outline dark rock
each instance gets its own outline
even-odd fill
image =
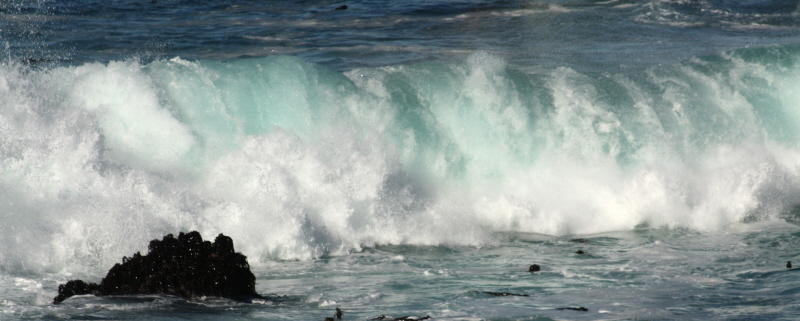
[[[556,308],[556,310],[568,310],[577,311],[586,312],[590,311],[587,308],[583,307],[558,307],[560,308]]]
[[[381,321],[385,320],[390,321],[410,321],[427,320],[432,318],[429,316],[420,317],[418,316],[406,316],[395,318],[388,317],[385,315],[380,315],[380,316],[373,318],[372,318],[368,320],[375,321]]]
[[[526,297],[530,295],[526,294],[520,294],[505,292],[494,292],[484,291],[481,293],[487,294],[493,296],[519,296]]]
[[[327,317],[323,320],[326,321],[340,321],[342,320],[343,312],[338,306],[335,311],[334,317]]]
[[[580,250],[578,250],[574,253],[580,255],[584,255],[587,253],[585,252],[584,251],[579,249]]]
[[[161,240],[152,240],[149,245],[149,253],[144,256],[137,252],[131,257],[123,257],[122,263],[114,265],[98,285],[89,284],[91,294],[104,295],[164,294],[190,298],[208,296],[221,297],[245,301],[262,297],[255,292],[255,280],[245,256],[234,251],[233,242],[229,237],[219,234],[213,243],[204,240],[197,231],[182,233],[176,238],[170,233]],[[70,287],[71,281],[59,288],[59,294],[53,302],[58,303],[73,295],[75,286]]]
[[[787,269],[791,269],[792,268],[792,264],[791,261],[787,261],[786,263],[786,267]]]
[[[349,9],[347,5],[342,5],[337,7],[334,10],[338,11],[343,10]]]
[[[93,283],[87,283],[81,280],[71,280],[64,284],[59,285],[58,292],[58,296],[54,299],[54,303],[58,303],[61,302],[67,298],[76,295],[95,294],[99,288],[97,284]]]
[[[529,266],[529,272],[537,272],[541,270],[540,266],[536,264],[533,264]]]

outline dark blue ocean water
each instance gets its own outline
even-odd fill
[[[289,55],[340,70],[366,66],[373,67],[433,60],[449,60],[478,51],[489,52],[523,68],[549,68],[561,66],[596,71],[612,71],[633,67],[676,63],[689,58],[745,47],[797,43],[798,27],[797,1],[787,0],[759,1],[563,1],[519,1],[515,0],[483,1],[229,1],[162,0],[154,1],[125,0],[103,1],[9,1],[1,3],[3,40],[14,56],[39,60],[73,63],[116,60],[137,57],[148,59],[179,57],[190,59],[230,59],[279,55]],[[345,4],[348,10],[334,10]]]
[[[436,320],[797,320],[800,316],[800,271],[785,269],[786,260],[800,263],[800,6],[796,0],[486,1],[390,1],[0,0],[0,320],[322,320],[341,307],[347,320],[366,320],[380,316],[429,315]],[[245,304],[214,298],[187,300],[163,296],[72,298],[60,305],[51,305],[59,283],[78,278],[97,282],[121,257],[146,249],[149,239],[195,229],[207,238],[225,232],[253,266],[259,292],[282,298]],[[533,263],[542,265],[541,273],[526,272]],[[493,296],[486,292],[507,292],[526,296]]]

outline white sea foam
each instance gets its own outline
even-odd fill
[[[602,79],[562,68],[540,75],[517,74],[499,58],[480,52],[461,64],[416,65],[354,70],[344,75],[291,58],[278,57],[221,64],[174,59],[145,65],[132,61],[32,70],[12,64],[0,65],[0,189],[0,243],[0,270],[18,272],[56,272],[77,276],[101,273],[124,255],[144,250],[148,240],[168,233],[197,228],[208,239],[219,233],[230,234],[254,265],[273,259],[304,259],[376,244],[481,245],[491,241],[493,231],[511,231],[553,234],[591,233],[631,229],[642,224],[714,231],[728,229],[747,221],[777,218],[800,201],[800,156],[796,147],[800,77],[796,68],[724,56],[724,72],[708,73],[697,67],[709,63],[699,60],[676,66],[651,69],[644,80],[618,75]]]

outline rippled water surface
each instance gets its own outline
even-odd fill
[[[700,320],[793,320],[800,312],[796,305],[800,283],[799,271],[784,269],[784,261],[796,256],[798,233],[794,227],[772,226],[769,238],[759,232],[741,231],[724,235],[711,235],[683,230],[675,231],[640,229],[631,232],[588,235],[577,238],[514,233],[498,235],[498,242],[481,248],[394,245],[369,248],[351,254],[303,261],[273,262],[255,267],[258,292],[280,297],[248,304],[212,298],[190,301],[169,297],[150,296],[97,298],[84,296],[71,298],[59,306],[48,305],[56,277],[3,276],[3,317],[14,319],[78,319],[161,320],[184,319],[320,320],[332,315],[335,307],[343,308],[347,320],[364,320],[380,316],[429,315],[438,320],[651,320],[693,319]],[[534,262],[542,266],[541,272],[527,273],[527,265]],[[566,307],[585,307],[589,311],[559,310]],[[486,292],[516,294],[512,296],[496,296]]]

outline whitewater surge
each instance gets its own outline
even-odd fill
[[[740,50],[631,73],[584,74],[566,67],[528,74],[487,53],[477,53],[460,63],[431,62],[336,72],[292,57],[272,57],[223,61],[173,59],[142,63],[134,59],[72,66],[33,68],[7,61],[0,65],[0,244],[0,269],[15,273],[100,274],[124,255],[143,250],[149,240],[170,232],[197,229],[206,237],[222,232],[236,240],[237,248],[255,264],[275,259],[303,259],[341,253],[375,244],[449,244],[478,246],[492,242],[492,232],[513,231],[562,235],[628,230],[640,225],[682,227],[706,231],[725,230],[747,222],[788,218],[800,198],[800,47],[787,46]]]

